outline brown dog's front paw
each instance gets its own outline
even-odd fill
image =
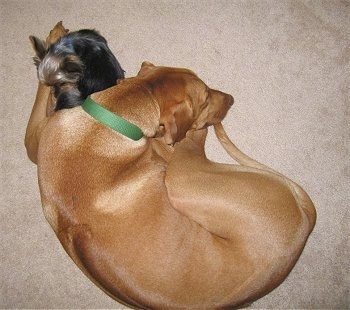
[[[59,21],[50,32],[47,38],[46,39],[46,44],[49,45],[53,44],[61,37],[69,33],[69,29],[65,29],[65,28],[62,23],[62,21]]]

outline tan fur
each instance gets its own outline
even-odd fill
[[[59,111],[49,118],[41,132],[38,151],[38,170],[40,189],[45,214],[66,251],[85,274],[109,295],[117,300],[134,308],[151,309],[217,309],[237,307],[263,296],[282,282],[295,264],[314,225],[315,213],[311,200],[299,186],[281,175],[255,163],[233,146],[219,125],[233,102],[232,96],[208,88],[191,70],[159,67],[145,61],[136,77],[123,80],[119,85],[91,96],[95,101],[140,127],[146,136],[135,142],[106,127],[85,113],[81,107]],[[219,139],[226,147],[229,153],[244,165],[227,165],[211,162],[204,155],[204,144],[208,125],[215,125]]]

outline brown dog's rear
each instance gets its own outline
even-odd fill
[[[207,126],[221,122],[233,102],[232,96],[209,88],[190,70],[160,67],[145,62],[136,78],[126,79],[116,86],[92,95],[93,100],[141,128],[145,136],[136,142],[117,133],[92,118],[80,107],[56,112],[48,121],[41,135],[38,154],[39,182],[44,212],[66,251],[87,276],[112,297],[132,307],[159,309],[214,309],[237,306],[252,301],[273,289],[287,276],[300,254],[313,225],[291,190],[278,176],[240,166],[212,163],[205,158],[204,147]],[[175,144],[174,149],[167,144]]]

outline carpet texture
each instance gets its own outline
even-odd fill
[[[89,281],[66,255],[42,214],[35,166],[27,159],[23,139],[37,87],[36,72],[31,59],[33,53],[27,37],[32,34],[44,38],[57,21],[62,20],[68,29],[95,28],[103,34],[129,77],[136,74],[142,61],[148,60],[158,65],[192,68],[209,86],[233,94],[236,103],[223,123],[234,142],[249,155],[281,172],[303,186],[315,203],[318,214],[317,224],[298,263],[285,281],[271,293],[251,305],[251,309],[349,309],[349,197],[350,183],[349,151],[350,141],[349,115],[350,1],[307,1],[265,0],[261,1],[187,0],[104,0],[100,1],[42,0],[1,0],[1,116],[1,185],[0,227],[1,285],[0,308],[39,308],[46,309],[125,308],[112,300]],[[232,163],[211,132],[206,147],[209,158],[221,162]]]

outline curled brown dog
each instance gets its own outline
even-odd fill
[[[143,137],[135,141],[117,132],[85,112],[83,107],[57,111],[48,119],[40,132],[37,157],[39,182],[44,213],[66,251],[83,272],[106,293],[120,302],[135,308],[150,309],[217,309],[237,307],[253,301],[269,292],[283,281],[295,264],[315,223],[315,210],[310,199],[300,186],[244,155],[228,139],[220,124],[233,102],[232,96],[210,88],[190,70],[155,66],[148,62],[144,62],[137,76],[123,80],[120,84],[92,95],[91,100],[114,114],[124,118],[142,131]],[[204,146],[208,125],[214,125],[220,140],[228,151],[241,165],[227,165],[211,162],[205,157]]]

